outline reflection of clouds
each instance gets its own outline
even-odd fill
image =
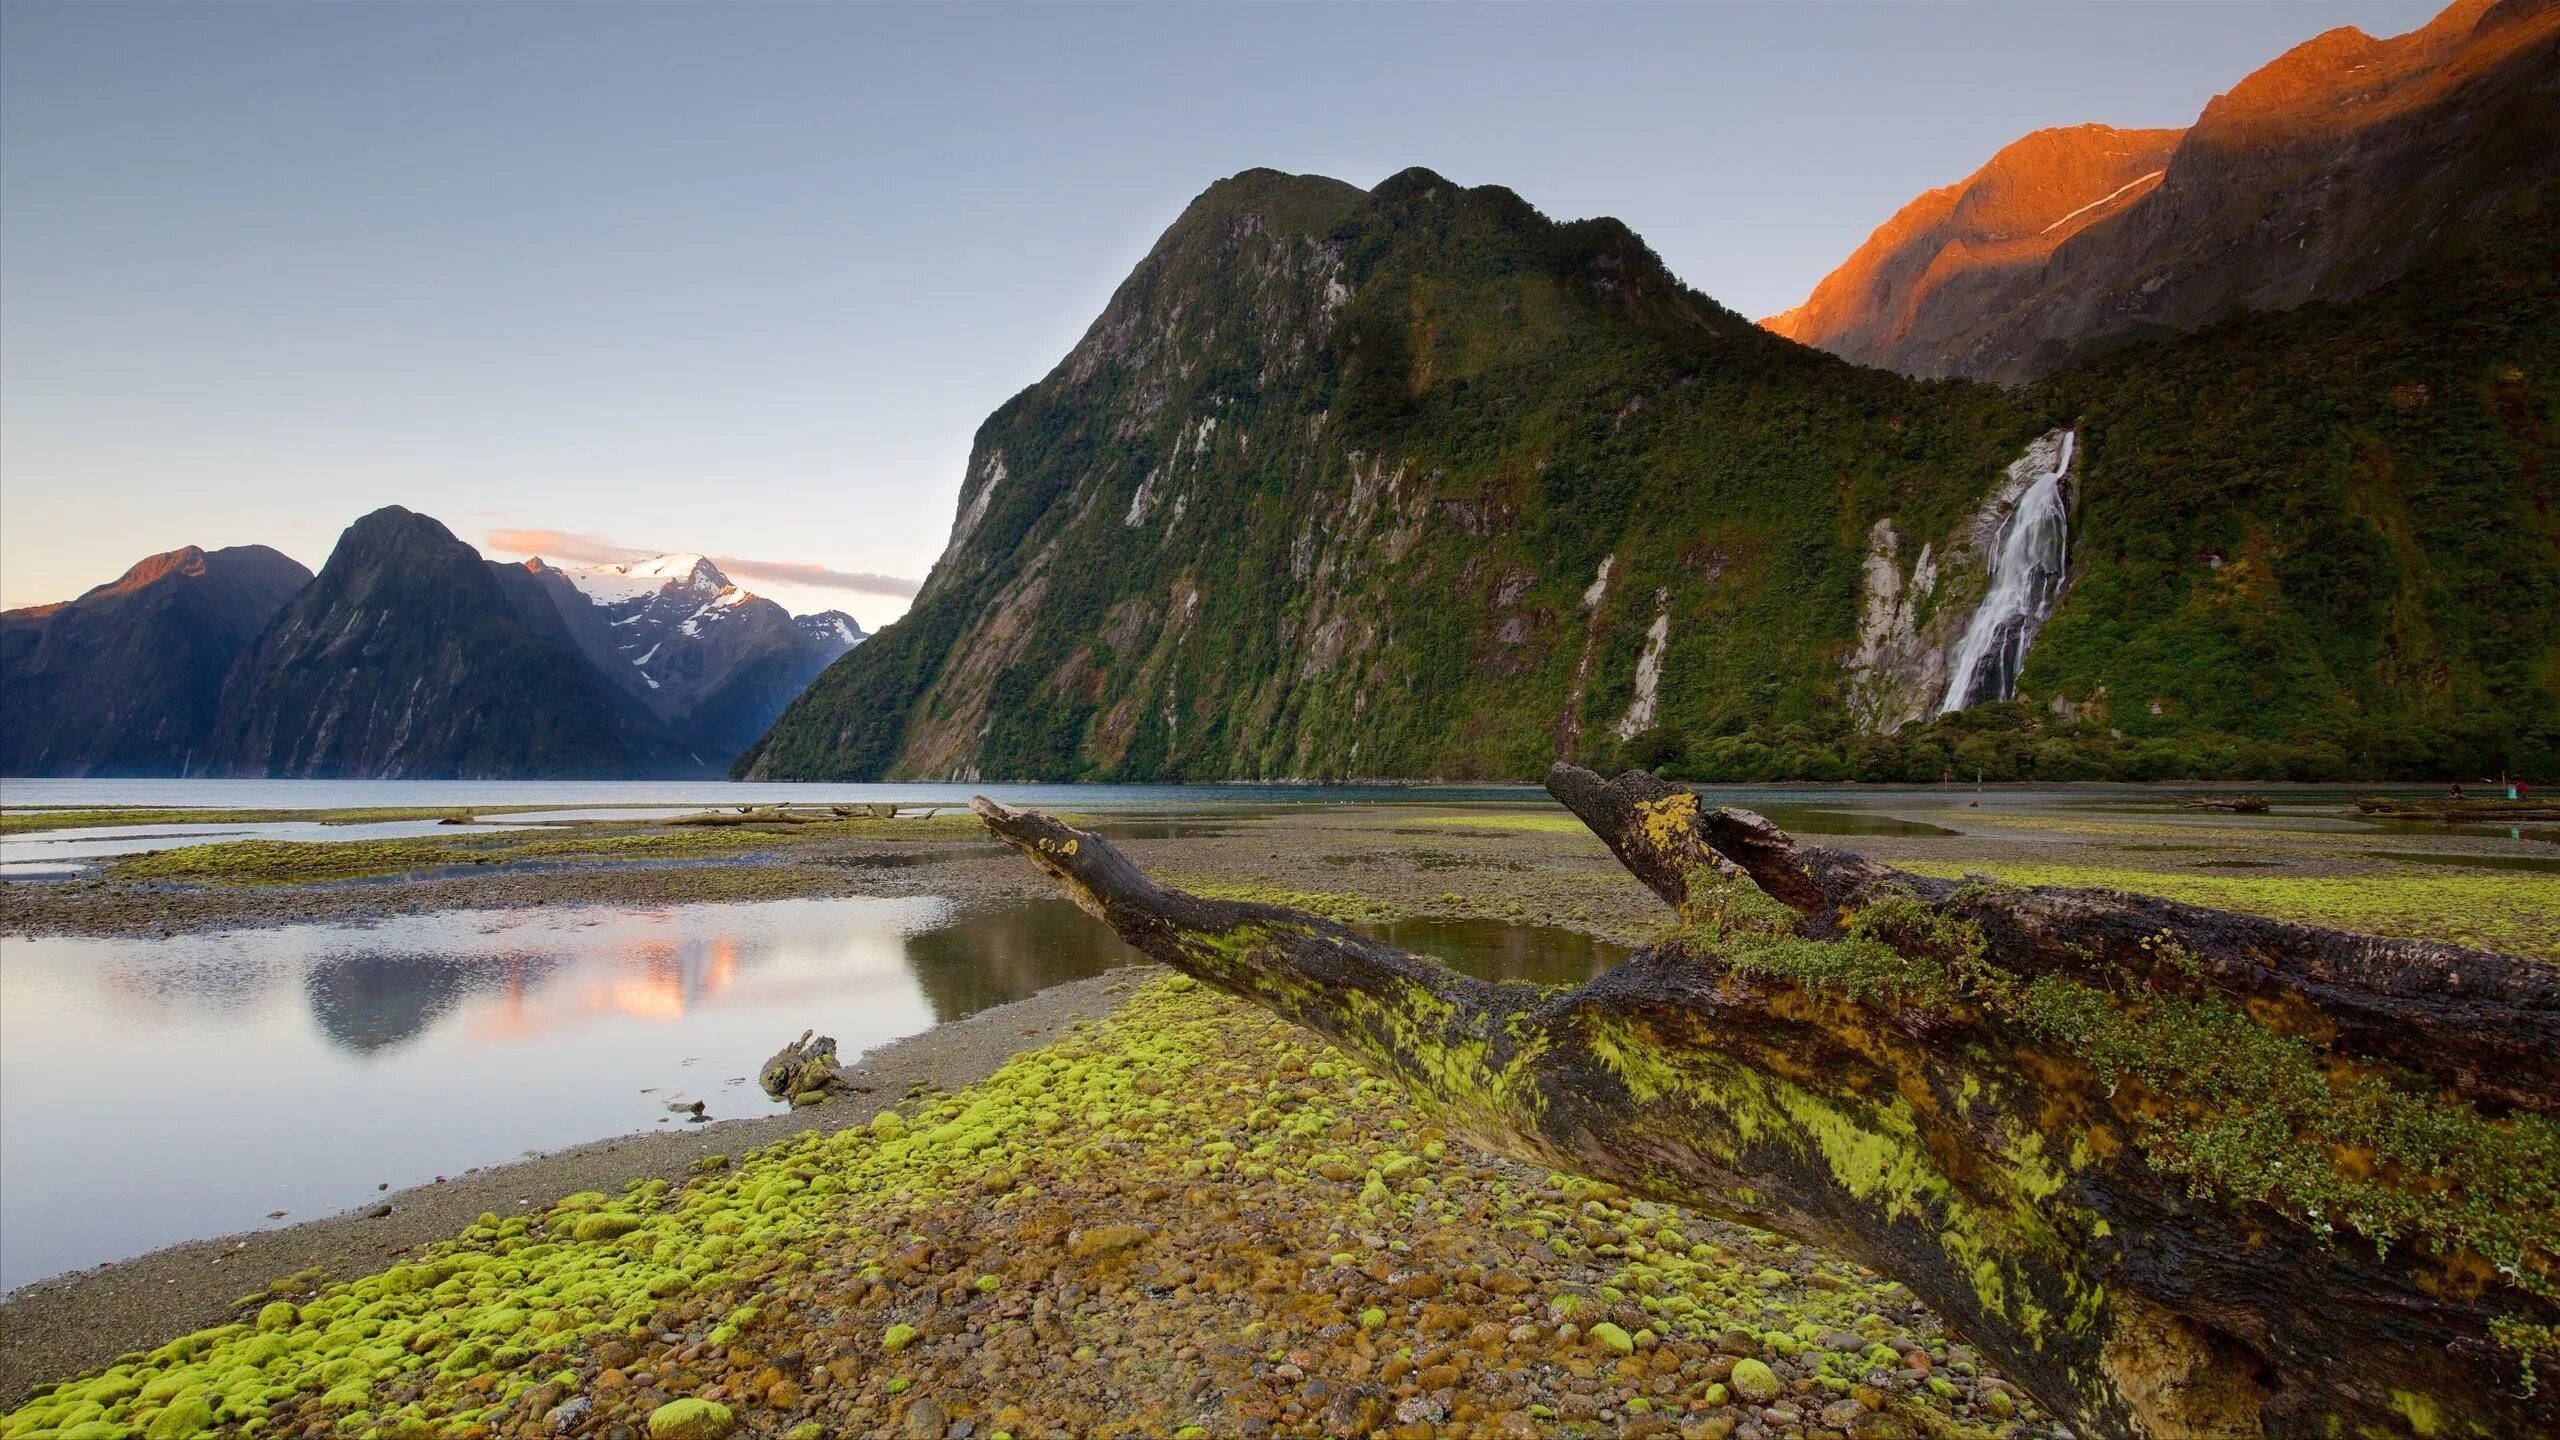
[[[403,917],[372,925],[307,925],[150,941],[57,937],[7,941],[12,959],[31,962],[17,974],[46,994],[27,1008],[94,1010],[117,1030],[187,1032],[213,1019],[256,1021],[282,996],[295,996],[332,1049],[359,1057],[379,1056],[442,1026],[467,1043],[516,1045],[607,1023],[682,1024],[710,1007],[760,1007],[796,1013],[851,1006],[887,1014],[925,985],[936,1017],[946,1018],[1102,967],[1096,948],[1118,942],[1060,901],[1034,908],[1051,919],[1029,925],[1017,912],[973,913],[955,929],[956,907],[935,897],[861,900],[801,900],[623,910],[596,907],[544,912],[452,912]],[[913,965],[910,944],[936,934],[938,964]],[[1076,928],[1075,944],[1056,945],[1060,917]]]
[[[559,941],[574,951],[543,984],[513,983],[474,994],[465,1006],[465,1030],[475,1040],[517,1042],[554,1036],[615,1018],[675,1024],[708,1007],[731,1004],[806,1005],[905,986],[900,945],[906,932],[944,919],[949,909],[942,901],[795,901],[756,906],[715,906],[591,916],[553,928],[576,930]],[[516,928],[496,925],[478,932],[487,937]]]
[[[177,943],[168,947],[176,953],[122,955],[96,971],[96,995],[106,1009],[126,1023],[162,1023],[197,1014],[244,1016],[258,1009],[269,996],[289,986],[292,962],[249,954],[229,947],[209,954]]]

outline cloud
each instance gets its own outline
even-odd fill
[[[921,585],[916,580],[867,572],[838,571],[814,564],[758,560],[727,556],[713,556],[713,563],[734,579],[759,579],[899,598],[913,598]]]
[[[494,529],[488,532],[485,543],[492,549],[578,564],[609,564],[650,558],[655,552],[618,545],[598,535],[550,530]]]
[[[838,570],[817,564],[717,555],[709,557],[725,573],[737,581],[760,580],[904,599],[912,598],[920,587],[916,580],[874,573]],[[486,544],[491,549],[575,564],[610,564],[645,559],[668,552],[628,546],[591,533],[520,529],[494,529],[487,533]]]

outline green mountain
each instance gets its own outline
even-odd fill
[[[978,432],[950,542],[910,613],[829,669],[736,766],[748,778],[1534,777],[1558,756],[1707,777],[1936,778],[1943,766],[2006,774],[2391,773],[2552,765],[2560,668],[2560,561],[2554,561],[2554,339],[2549,200],[2534,196],[2445,260],[2355,304],[2245,319],[2060,373],[2025,393],[1859,368],[1765,332],[1682,284],[1618,221],[1551,222],[1510,192],[1408,170],[1372,190],[1258,170],[1215,184],[1174,224],[1059,368],[998,410]],[[2070,519],[2067,581],[2009,701],[1933,720],[2011,523],[2041,472]]]

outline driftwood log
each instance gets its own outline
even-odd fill
[[[2120,894],[1935,880],[1792,839],[1750,811],[1703,811],[1693,794],[1637,772],[1613,781],[1558,765],[1547,784],[1675,914],[1664,938],[1600,978],[1571,990],[1483,982],[1283,906],[1202,899],[1155,883],[1106,842],[1040,814],[974,801],[985,823],[1144,954],[1301,1023],[1397,1079],[1448,1128],[1485,1148],[1808,1240],[1899,1278],[2046,1406],[2089,1437],[2555,1434],[2560,1372],[2560,969],[2486,951],[2366,937]]]

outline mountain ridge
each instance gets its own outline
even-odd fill
[[[1914,223],[1945,191],[1926,192],[1885,223],[1798,306],[1763,321],[1774,331],[1861,362],[1925,377],[1962,376],[2018,383],[2096,350],[2207,325],[2235,308],[2284,309],[2315,299],[2354,300],[2410,270],[2499,205],[2560,179],[2560,4],[2552,0],[2459,0],[2418,30],[2380,40],[2347,26],[2298,44],[2210,101],[2194,123],[2176,136],[2146,187],[2077,220],[2057,243],[1972,250],[1969,234]],[[2052,177],[2047,185],[2049,217],[2104,194],[2093,177]],[[2038,138],[2074,132],[2036,131],[1953,189],[1961,195]]]
[[[208,551],[192,545],[146,558],[72,600],[0,613],[0,773],[86,775],[187,774],[207,759],[222,678],[275,614],[313,577],[299,563],[265,546],[241,546]]]
[[[1058,367],[995,411],[976,436],[947,547],[910,612],[818,679],[732,770],[745,779],[1533,778],[1557,757],[1723,779],[1934,779],[1958,766],[2006,777],[2361,776],[2552,764],[2560,610],[2548,515],[2552,284],[2534,259],[2549,192],[2506,203],[2416,275],[2356,303],[2228,321],[2015,391],[1862,369],[1762,330],[1679,282],[1623,224],[1549,221],[1511,192],[1409,170],[1366,192],[1258,170],[1212,185],[1161,238]],[[2080,440],[2067,482],[2070,574],[2007,699],[1931,719],[2032,446]],[[2174,393],[2148,384],[2145,366],[2186,377]]]

